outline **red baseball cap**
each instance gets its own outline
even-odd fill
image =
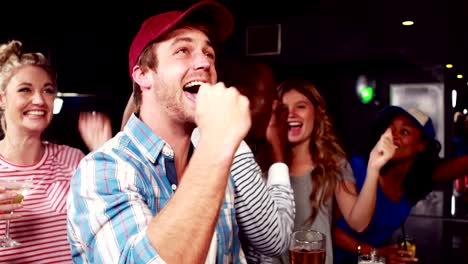
[[[155,40],[171,30],[182,20],[189,18],[202,24],[207,27],[209,36],[211,40],[220,43],[227,39],[234,29],[234,20],[230,11],[225,7],[219,3],[212,0],[200,1],[189,8],[185,11],[171,11],[164,13],[155,15],[145,20],[131,43],[129,54],[129,70],[131,76],[133,68],[136,64],[140,55],[147,46]]]

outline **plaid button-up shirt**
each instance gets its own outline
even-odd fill
[[[169,180],[165,166],[165,159],[173,159],[173,151],[164,141],[133,114],[123,131],[118,134],[98,150],[87,155],[81,162],[72,179],[67,205],[68,211],[68,235],[72,250],[72,256],[75,263],[164,263],[158,253],[151,245],[146,233],[147,224],[168,202],[174,193],[173,186]],[[238,229],[235,218],[233,182],[231,177],[227,187],[225,196],[216,228],[217,244],[216,263],[245,263],[245,258],[240,246],[238,235]]]

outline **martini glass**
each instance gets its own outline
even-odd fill
[[[18,180],[0,180],[0,186],[5,187],[6,191],[15,192],[19,195],[13,199],[12,198],[12,203],[21,203],[28,193],[31,188],[33,183],[32,179]],[[10,238],[10,221],[11,220],[7,219],[5,225],[5,232],[4,236],[0,238],[0,248],[6,248],[19,246],[22,244]],[[13,211],[9,212],[13,214]]]

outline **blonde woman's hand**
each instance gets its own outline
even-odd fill
[[[79,132],[84,142],[90,151],[92,151],[98,148],[104,144],[108,140],[112,137],[112,129],[111,122],[109,117],[103,113],[97,112],[81,112],[79,118],[79,122],[78,126]]]
[[[22,215],[17,213],[14,213],[14,210],[18,209],[22,207],[21,203],[13,203],[14,199],[18,197],[18,195],[16,192],[6,191],[6,189],[2,186],[0,186],[0,220],[3,220],[14,219],[22,217]]]

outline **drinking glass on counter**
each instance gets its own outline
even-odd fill
[[[376,256],[372,257],[371,255],[361,255],[359,256],[358,257],[358,264],[385,264],[385,258],[380,256]]]
[[[367,255],[362,255],[358,256],[358,264],[385,264],[385,258],[377,255],[377,249],[373,248],[371,251],[371,253]]]
[[[289,258],[291,264],[324,264],[326,257],[326,238],[324,234],[320,232],[313,230],[300,230],[292,233],[290,242],[289,251]]]

